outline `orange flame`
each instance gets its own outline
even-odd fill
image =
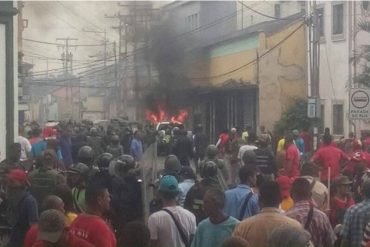
[[[182,124],[185,122],[188,117],[189,114],[187,110],[183,109],[179,110],[177,115],[169,116],[168,112],[167,114],[163,107],[159,107],[158,113],[155,113],[151,111],[146,111],[146,119],[151,122],[156,124],[162,122],[169,121],[173,123]]]

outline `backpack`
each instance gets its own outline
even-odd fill
[[[48,196],[54,193],[57,184],[57,180],[56,176],[57,174],[52,171],[44,169],[39,169],[30,174],[30,183],[31,181],[30,193],[34,196],[38,203],[38,205],[41,205],[44,199]]]

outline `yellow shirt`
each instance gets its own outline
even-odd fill
[[[277,147],[277,152],[282,151],[284,149],[285,143],[285,138],[283,138],[279,140]]]
[[[66,214],[65,217],[65,222],[66,226],[70,226],[71,223],[76,219],[78,215],[74,213],[70,212]]]

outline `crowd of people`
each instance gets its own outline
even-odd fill
[[[295,247],[314,246],[318,247],[335,246],[370,246],[370,154],[368,150],[370,138],[358,139],[352,132],[348,138],[334,141],[329,129],[321,136],[319,147],[313,151],[309,131],[288,130],[282,138],[276,138],[262,125],[258,132],[247,126],[244,130],[233,129],[222,131],[215,145],[208,143],[208,138],[199,125],[191,136],[182,127],[173,131],[167,157],[164,162],[164,169],[159,172],[157,182],[153,184],[155,197],[150,203],[150,214],[148,218],[144,216],[140,167],[145,149],[145,142],[140,130],[104,131],[96,127],[79,128],[69,123],[62,123],[57,126],[42,128],[36,124],[28,132],[29,136],[19,135],[17,143],[10,145],[8,155],[0,164],[0,234],[4,246],[45,247],[53,246],[76,247],[214,247],[272,247],[288,246]]]

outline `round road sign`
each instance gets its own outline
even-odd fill
[[[368,93],[362,90],[358,90],[353,93],[351,97],[351,102],[353,106],[359,109],[361,109],[367,107],[369,103],[370,99]]]

